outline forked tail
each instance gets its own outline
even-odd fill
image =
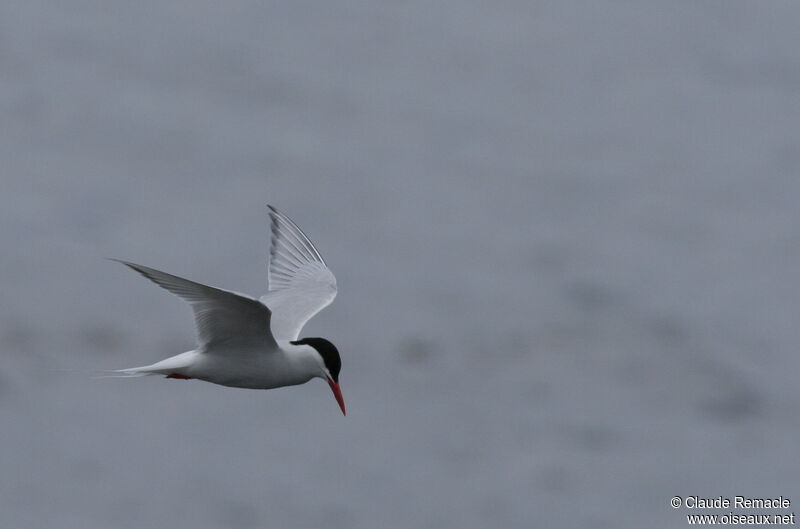
[[[150,375],[171,375],[176,374],[181,375],[197,361],[199,352],[192,350],[163,360],[152,365],[116,370],[108,372],[110,377],[119,377],[123,378],[138,377]],[[182,378],[177,376],[173,376],[170,378]],[[185,378],[190,378],[186,375]]]

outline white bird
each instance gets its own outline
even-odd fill
[[[267,389],[302,384],[318,376],[327,381],[342,411],[346,415],[345,406],[338,379],[342,363],[337,348],[328,340],[321,338],[298,338],[303,327],[309,319],[332,302],[337,293],[336,279],[310,240],[293,221],[273,207],[268,205],[271,222],[271,245],[268,270],[268,292],[258,300],[246,295],[201,284],[134,263],[112,259],[126,265],[189,303],[193,309],[197,331],[197,348],[150,365],[114,371],[126,376],[161,375],[175,379],[197,379],[225,386],[255,389]]]

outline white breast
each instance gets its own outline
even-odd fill
[[[316,376],[320,376],[319,362],[314,358],[313,348],[306,346],[295,346],[287,344],[286,348],[282,347],[278,350],[218,350],[199,352],[196,360],[186,373],[190,377],[225,386],[254,389],[270,389],[285,386],[303,384]]]

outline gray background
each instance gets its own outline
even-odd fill
[[[684,528],[686,511],[668,507],[671,495],[786,496],[799,503],[797,442],[800,434],[798,243],[800,72],[797,2],[500,2],[204,1],[4,2],[0,7],[0,244],[0,348],[0,526],[11,528],[529,528],[533,527]],[[268,238],[267,202],[282,208],[309,233],[339,278],[340,297],[308,325],[304,334],[329,337],[343,352],[342,384],[350,415],[343,419],[324,382],[261,393],[157,378],[124,380],[95,378],[94,371],[146,364],[193,347],[193,321],[184,303],[102,256],[125,258],[229,289],[262,294]]]

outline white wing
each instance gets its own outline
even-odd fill
[[[269,292],[259,299],[272,311],[271,326],[272,333],[276,340],[296,340],[300,332],[309,319],[333,301],[337,292],[336,280],[319,253],[305,234],[293,221],[273,207],[268,205],[271,222],[271,246],[268,270]]]
[[[191,304],[197,325],[198,342],[201,346],[216,345],[235,346],[239,345],[256,346],[264,346],[274,349],[278,347],[270,331],[270,311],[264,304],[248,296],[208,286],[140,265],[116,259],[111,259],[129,267]]]

